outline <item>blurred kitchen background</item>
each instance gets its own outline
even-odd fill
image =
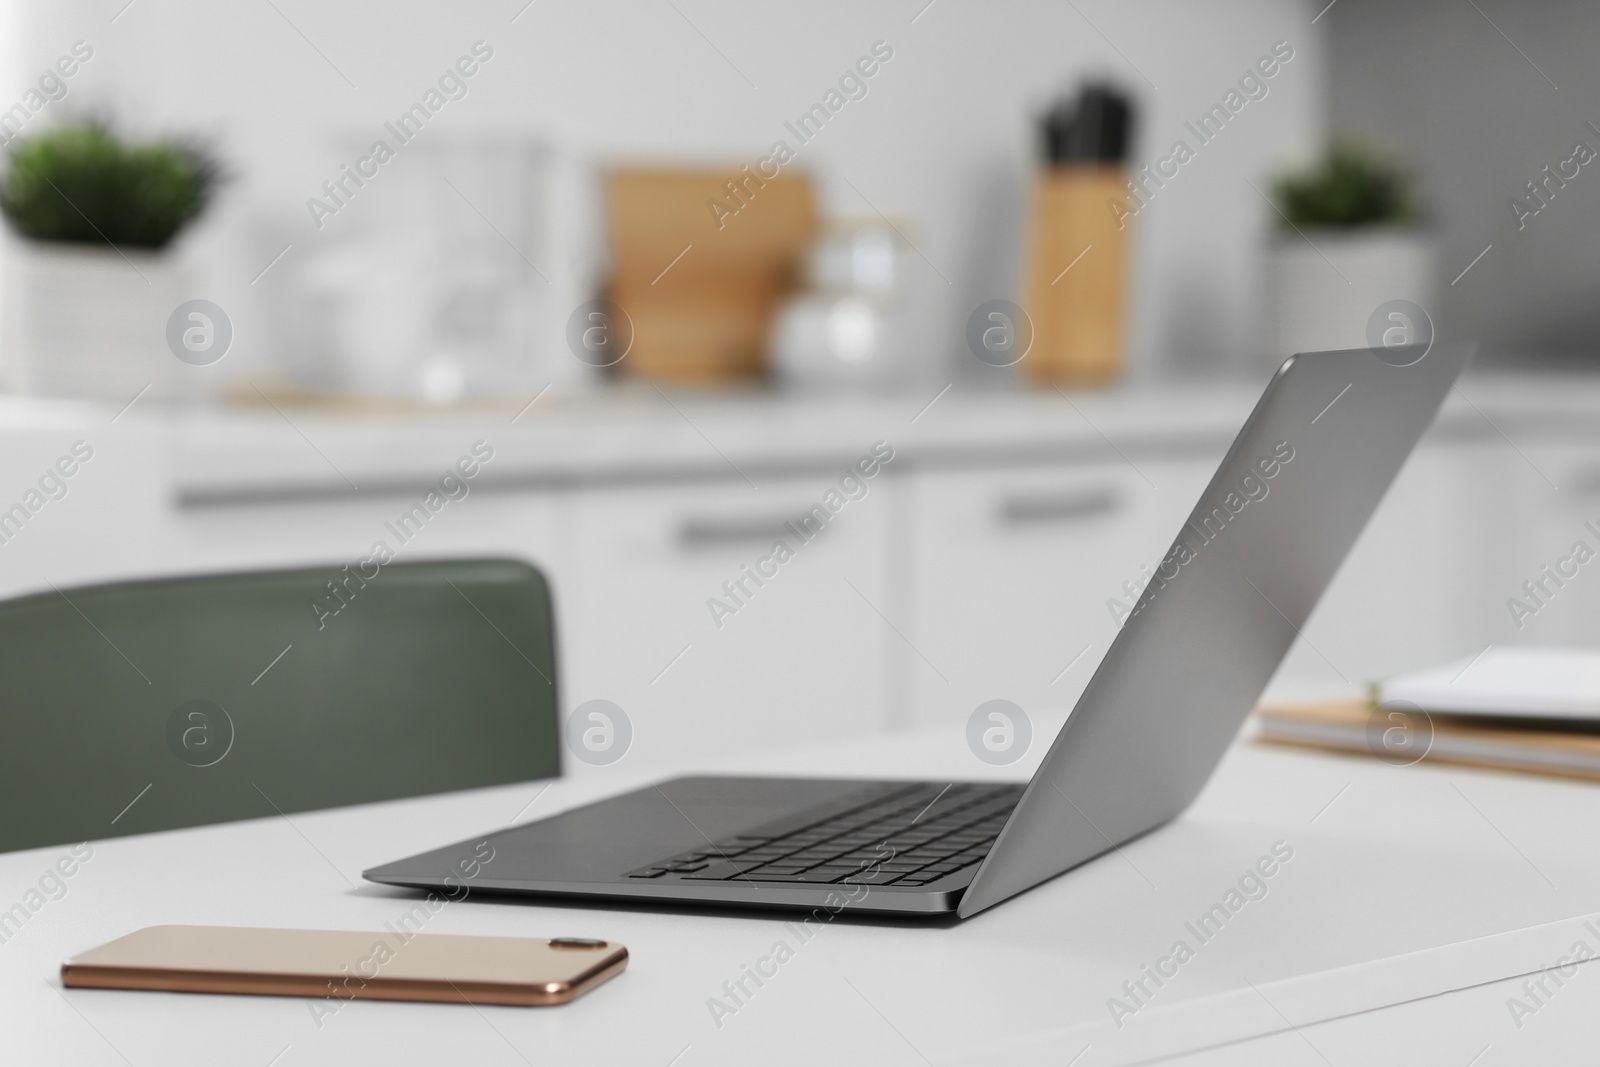
[[[951,0],[753,6],[712,0],[308,4],[302,0],[73,0],[0,6],[0,133],[7,155],[0,367],[0,593],[150,575],[357,560],[479,440],[494,457],[397,555],[514,554],[550,569],[559,599],[566,704],[612,699],[633,718],[638,760],[954,719],[997,697],[1044,711],[1070,706],[1272,370],[1291,351],[1432,339],[1478,341],[1481,353],[1282,671],[1282,688],[1348,687],[1502,642],[1600,643],[1600,578],[1578,579],[1520,621],[1506,602],[1600,518],[1600,259],[1590,161],[1600,146],[1600,10],[1568,0],[1538,4],[1271,0],[972,4]],[[739,578],[877,442],[893,453],[821,535],[762,585]],[[94,450],[73,477],[34,488],[78,440]],[[164,223],[123,238],[129,219]]]

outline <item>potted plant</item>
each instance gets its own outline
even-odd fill
[[[129,399],[148,385],[156,395],[174,393],[181,365],[167,348],[167,318],[185,298],[182,275],[170,249],[175,237],[207,207],[220,175],[214,160],[194,146],[173,142],[128,143],[99,121],[64,126],[15,143],[0,183],[0,210],[21,239],[7,249],[5,371],[12,386],[29,392]]]
[[[1435,279],[1433,238],[1423,225],[1413,174],[1400,162],[1353,141],[1337,141],[1312,169],[1281,175],[1274,184],[1275,226],[1267,256],[1267,357],[1273,369],[1293,352],[1362,347],[1369,344],[1369,319],[1383,307],[1399,299],[1431,309]]]

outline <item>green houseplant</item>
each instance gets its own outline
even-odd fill
[[[1419,210],[1413,174],[1401,163],[1353,140],[1336,141],[1315,167],[1278,176],[1274,184],[1275,199],[1287,225],[1303,229],[1332,229],[1381,226],[1409,226],[1418,222]]]
[[[1293,352],[1367,346],[1370,342],[1369,321],[1378,316],[1386,327],[1394,321],[1387,316],[1393,301],[1405,300],[1425,310],[1422,317],[1410,314],[1404,320],[1412,330],[1432,332],[1426,315],[1435,291],[1433,238],[1426,228],[1417,179],[1403,161],[1359,141],[1339,138],[1311,167],[1283,173],[1273,182],[1272,236],[1267,253],[1267,361],[1274,367]]]
[[[165,319],[188,295],[172,248],[176,238],[208,209],[222,176],[216,160],[202,148],[179,141],[134,142],[121,137],[102,120],[64,125],[13,143],[0,179],[0,212],[20,241],[13,242],[7,257],[5,364],[10,384],[27,392],[129,398],[149,384],[156,395],[172,395],[180,384],[178,362],[165,346]]]
[[[192,146],[168,142],[126,144],[101,123],[64,126],[22,142],[12,151],[4,177],[0,179],[0,210],[19,234],[31,240],[160,250],[206,209],[220,171],[209,155]]]

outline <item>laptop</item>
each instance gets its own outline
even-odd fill
[[[1465,349],[1441,345],[1296,354],[1277,371],[1122,627],[1032,779],[1026,783],[715,777],[683,777],[373,868],[364,877],[391,885],[460,892],[461,872],[472,871],[471,888],[543,898],[933,917],[970,916],[1095,858],[1175,818],[1202,789],[1469,357]]]

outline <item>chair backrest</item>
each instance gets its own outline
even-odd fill
[[[52,591],[0,603],[0,852],[555,776],[560,773],[552,603],[546,578],[524,562],[492,560],[380,564],[375,560],[348,566],[132,582]]]

